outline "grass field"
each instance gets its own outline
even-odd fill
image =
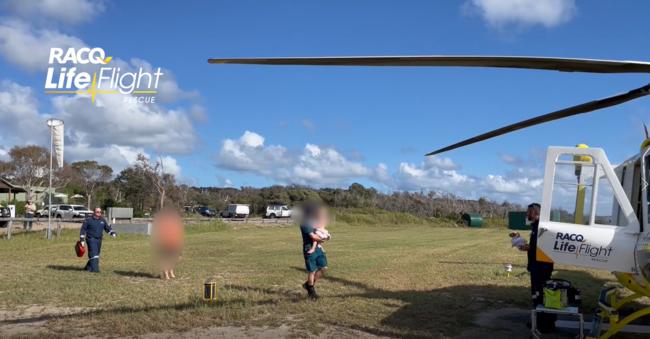
[[[182,332],[195,328],[219,326],[289,326],[294,337],[303,337],[307,334],[321,334],[331,326],[391,337],[456,337],[475,325],[471,322],[482,312],[510,307],[527,308],[529,299],[528,276],[525,272],[525,254],[511,249],[506,229],[474,229],[441,227],[434,221],[403,225],[375,223],[371,225],[339,221],[330,227],[334,239],[325,245],[331,267],[327,278],[317,286],[322,299],[316,302],[308,301],[300,286],[305,277],[298,226],[262,228],[254,227],[233,228],[217,223],[188,227],[184,260],[177,269],[178,280],[160,281],[152,261],[148,237],[124,234],[116,239],[105,238],[102,250],[101,273],[91,274],[80,270],[86,260],[74,257],[73,248],[78,232],[66,229],[61,238],[47,242],[41,233],[17,235],[10,241],[0,240],[0,309],[5,319],[0,322],[0,333],[19,334],[7,330],[21,324],[39,323],[38,332],[27,332],[27,336],[67,337],[80,334],[122,336],[168,331]],[[583,270],[570,270],[560,266],[557,275],[571,280],[582,289],[587,311],[595,305],[596,295],[604,281],[611,280],[609,273]],[[217,276],[219,283],[220,302],[205,305],[200,299],[203,281],[209,276]],[[503,263],[515,264],[513,275],[506,276]],[[20,312],[42,306],[42,312]]]

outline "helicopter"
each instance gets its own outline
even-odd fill
[[[612,272],[622,286],[618,287],[607,286],[602,289],[591,334],[604,339],[616,334],[631,322],[650,314],[650,307],[645,307],[621,318],[618,313],[622,307],[637,299],[650,296],[650,199],[648,187],[650,180],[650,139],[647,131],[639,152],[615,167],[609,161],[604,150],[581,144],[574,147],[548,147],[545,160],[536,259],[542,261],[584,267]],[[268,58],[208,58],[209,64],[243,64],[324,66],[473,67],[510,68],[593,73],[650,73],[650,62],[548,57],[506,56],[427,55],[419,56],[290,57]],[[439,154],[529,127],[621,104],[650,94],[650,83],[627,92],[583,103],[501,127],[430,152],[426,156]],[[602,334],[601,323],[609,319],[610,328]]]

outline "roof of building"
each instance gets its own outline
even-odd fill
[[[0,193],[19,193],[26,192],[26,191],[23,187],[12,184],[11,182],[6,179],[2,177],[0,177]]]

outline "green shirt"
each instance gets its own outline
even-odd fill
[[[302,224],[301,224],[300,228],[303,241],[303,252],[307,252],[312,246],[314,242],[314,241],[311,236],[311,232],[312,234],[314,230],[313,224],[310,222],[306,222]]]

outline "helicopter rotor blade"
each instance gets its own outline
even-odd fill
[[[488,132],[436,150],[426,154],[427,156],[434,155],[489,139],[498,136],[529,127],[548,122],[609,107],[642,97],[650,94],[650,83],[644,86],[625,93],[581,104],[536,117],[522,121],[503,127]]]
[[[427,56],[372,56],[350,57],[314,57],[260,58],[214,58],[208,59],[208,63],[215,64],[247,64],[270,65],[301,65],[324,66],[428,66],[455,67],[486,67],[552,70],[566,72],[613,73],[650,73],[650,62],[567,58],[515,56],[458,56],[431,55]]]

